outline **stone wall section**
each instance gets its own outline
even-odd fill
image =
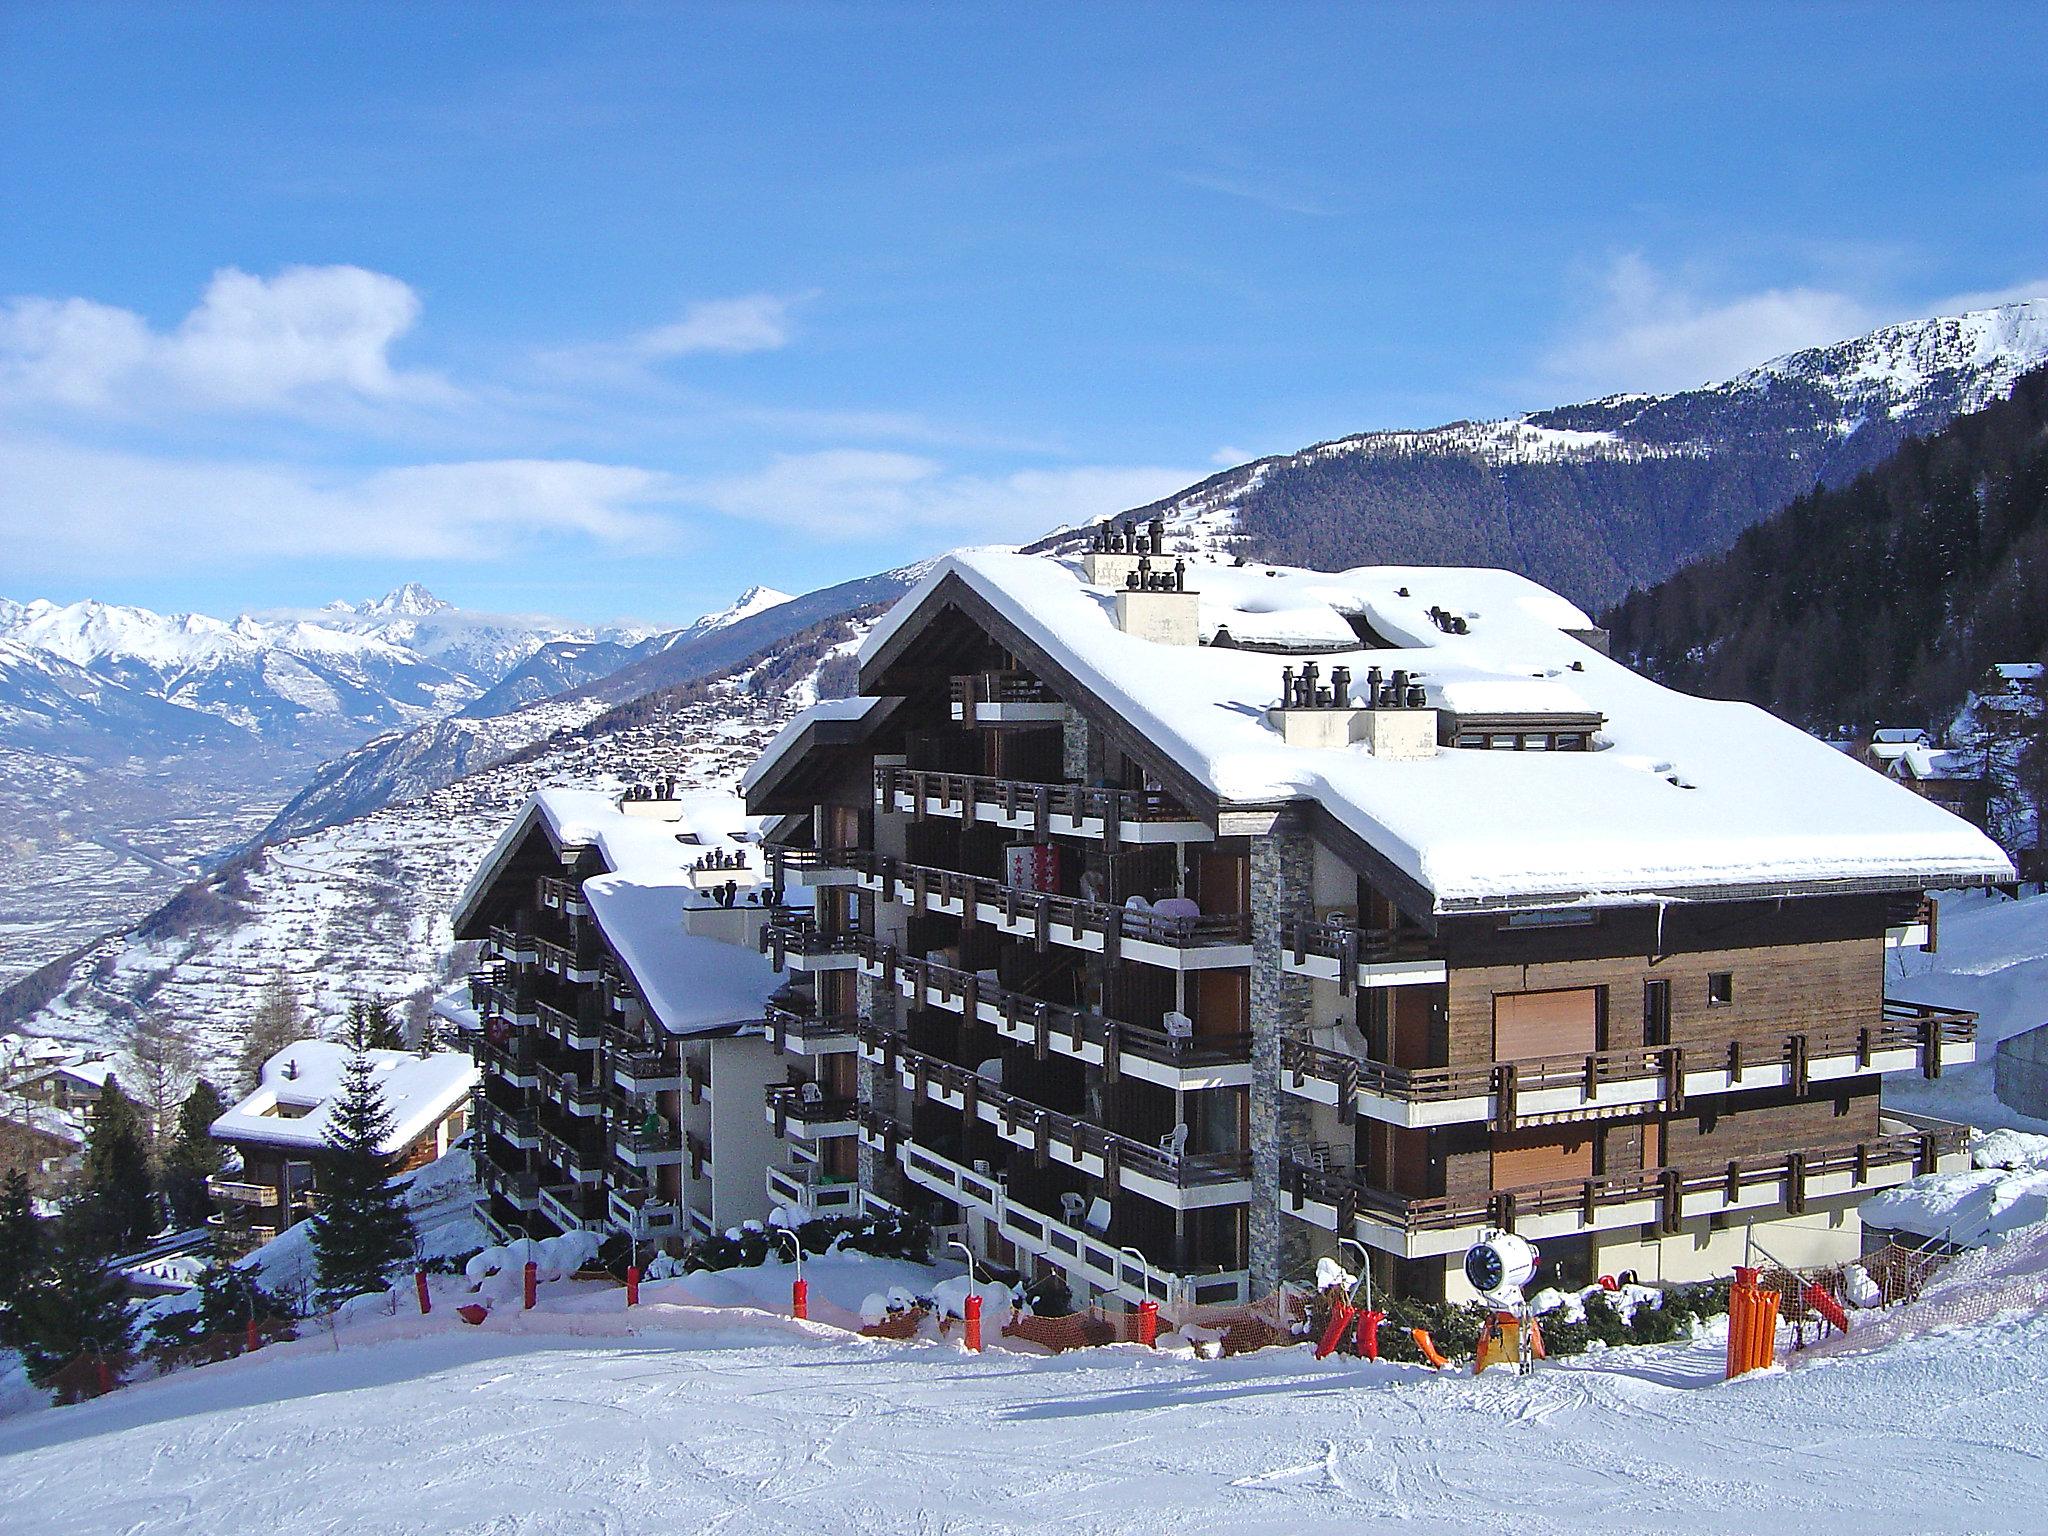
[[[1282,925],[1312,908],[1314,885],[1314,841],[1282,823],[1273,833],[1251,839],[1250,887],[1254,957],[1250,981],[1251,1060],[1250,1127],[1254,1191],[1250,1209],[1250,1285],[1254,1294],[1268,1294],[1307,1265],[1310,1258],[1310,1228],[1287,1212],[1279,1186],[1282,1158],[1306,1158],[1310,1136],[1309,1103],[1283,1091],[1279,1045],[1284,1035],[1304,1031],[1310,1023],[1312,982],[1282,970]]]

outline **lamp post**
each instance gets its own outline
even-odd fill
[[[1129,1246],[1120,1246],[1118,1254],[1136,1259],[1140,1267],[1139,1334],[1139,1341],[1147,1347],[1156,1347],[1159,1304],[1150,1294],[1146,1279],[1150,1262],[1141,1251]]]
[[[963,1306],[966,1348],[971,1352],[981,1352],[981,1321],[982,1299],[979,1293],[972,1288],[979,1283],[972,1252],[961,1240],[949,1241],[949,1247],[959,1249],[966,1260],[970,1290]]]
[[[792,1247],[796,1272],[792,1285],[792,1316],[801,1320],[808,1318],[808,1288],[803,1276],[803,1250],[800,1236],[792,1229],[785,1227],[779,1229],[778,1240],[786,1239]]]

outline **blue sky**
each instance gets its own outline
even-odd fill
[[[1023,537],[1165,493],[1229,463],[1351,432],[1521,410],[1620,389],[1681,387],[1885,321],[2048,290],[2048,45],[2040,7],[1825,7],[467,6],[6,7],[0,27],[0,593],[219,611],[370,595],[413,577],[466,606],[683,621],[756,580],[798,591],[966,542]]]

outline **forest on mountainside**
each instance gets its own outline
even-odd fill
[[[1740,535],[1726,552],[1701,559],[1654,585],[1634,592],[1604,616],[1615,655],[1671,687],[1708,696],[1751,701],[1818,731],[1877,723],[1944,726],[1993,662],[2040,660],[2048,650],[2048,368],[2022,376],[2009,396],[1902,445],[1883,463],[1835,488],[1816,487]]]

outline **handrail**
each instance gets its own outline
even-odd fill
[[[1008,1129],[1030,1128],[1036,1139],[1063,1142],[1075,1162],[1085,1155],[1103,1160],[1107,1177],[1117,1169],[1139,1172],[1181,1188],[1236,1181],[1250,1176],[1250,1153],[1175,1153],[1154,1143],[1112,1132],[1088,1121],[1053,1110],[1007,1091],[967,1068],[904,1046],[898,1033],[885,1025],[863,1024],[860,1033],[863,1044],[883,1055],[885,1062],[894,1056],[899,1076],[907,1068],[914,1087],[934,1084],[975,1106],[978,1118],[988,1119]]]
[[[767,1084],[764,1094],[765,1103],[790,1118],[807,1123],[827,1123],[855,1119],[859,1101],[852,1097],[827,1097],[806,1103],[801,1096],[803,1085],[795,1083]]]
[[[1283,1157],[1280,1176],[1282,1195],[1336,1205],[1341,1213],[1347,1210],[1413,1232],[1487,1223],[1510,1226],[1515,1217],[1578,1209],[1589,1213],[1602,1205],[1654,1197],[1681,1204],[1687,1194],[1718,1192],[1732,1196],[1744,1186],[1794,1177],[1803,1192],[1804,1181],[1819,1174],[1850,1172],[1863,1184],[1871,1167],[1910,1160],[1930,1172],[1937,1158],[1950,1150],[1940,1133],[1882,1134],[1866,1142],[1787,1151],[1764,1159],[1735,1159],[1709,1167],[1672,1166],[1443,1196],[1407,1198],[1365,1183],[1355,1169],[1320,1169]]]
[[[1281,930],[1281,948],[1298,968],[1309,955],[1338,962],[1341,977],[1347,978],[1357,964],[1394,960],[1437,958],[1437,946],[1425,935],[1387,928],[1362,928],[1351,924],[1309,920],[1283,922]]]
[[[909,885],[913,904],[924,905],[933,898],[1001,907],[1008,922],[1033,918],[1048,935],[1055,926],[1074,934],[1085,931],[1117,938],[1180,947],[1250,943],[1250,922],[1248,914],[1221,913],[1180,916],[1003,884],[997,880],[939,867],[916,864],[866,850],[848,850],[841,856],[864,877],[879,880],[885,900],[901,900],[893,888]]]
[[[968,970],[898,953],[895,946],[867,938],[859,951],[864,962],[881,967],[886,980],[900,973],[910,978],[914,1002],[928,996],[936,982],[942,995],[994,1005],[1017,1029],[1027,1025],[1050,1046],[1064,1039],[1067,1054],[1077,1054],[1082,1041],[1103,1049],[1105,1062],[1126,1051],[1163,1064],[1179,1066],[1233,1064],[1248,1061],[1251,1044],[1249,1031],[1176,1037],[1160,1028],[1116,1020],[1094,1011],[1048,1002],[1000,986]]]
[[[1866,1064],[1877,1051],[1966,1042],[1975,1037],[1975,1014],[1886,1001],[1881,1025],[1838,1025],[1787,1033],[1776,1053],[1750,1054],[1741,1041],[1732,1039],[1720,1053],[1693,1046],[1625,1047],[1598,1052],[1526,1058],[1507,1058],[1461,1066],[1408,1068],[1315,1045],[1294,1035],[1281,1038],[1281,1067],[1299,1085],[1307,1076],[1334,1083],[1343,1091],[1409,1102],[1430,1102],[1500,1093],[1504,1073],[1511,1071],[1516,1092],[1580,1086],[1590,1094],[1601,1085],[1661,1078],[1671,1082],[1681,1070],[1725,1070],[1738,1079],[1744,1070],[1782,1066],[1798,1069],[1814,1059],[1853,1054]]]
[[[857,1011],[824,1013],[794,1008],[770,1000],[764,1006],[764,1021],[771,1032],[787,1038],[810,1039],[826,1038],[851,1033],[860,1018]]]
[[[969,808],[981,801],[997,803],[1011,820],[1027,810],[1034,812],[1038,828],[1045,831],[1051,814],[1065,815],[1076,822],[1099,818],[1108,826],[1120,821],[1193,821],[1198,820],[1162,791],[1097,787],[1068,782],[1048,783],[884,764],[875,768],[876,797],[890,807],[899,792],[919,801],[932,799]]]

